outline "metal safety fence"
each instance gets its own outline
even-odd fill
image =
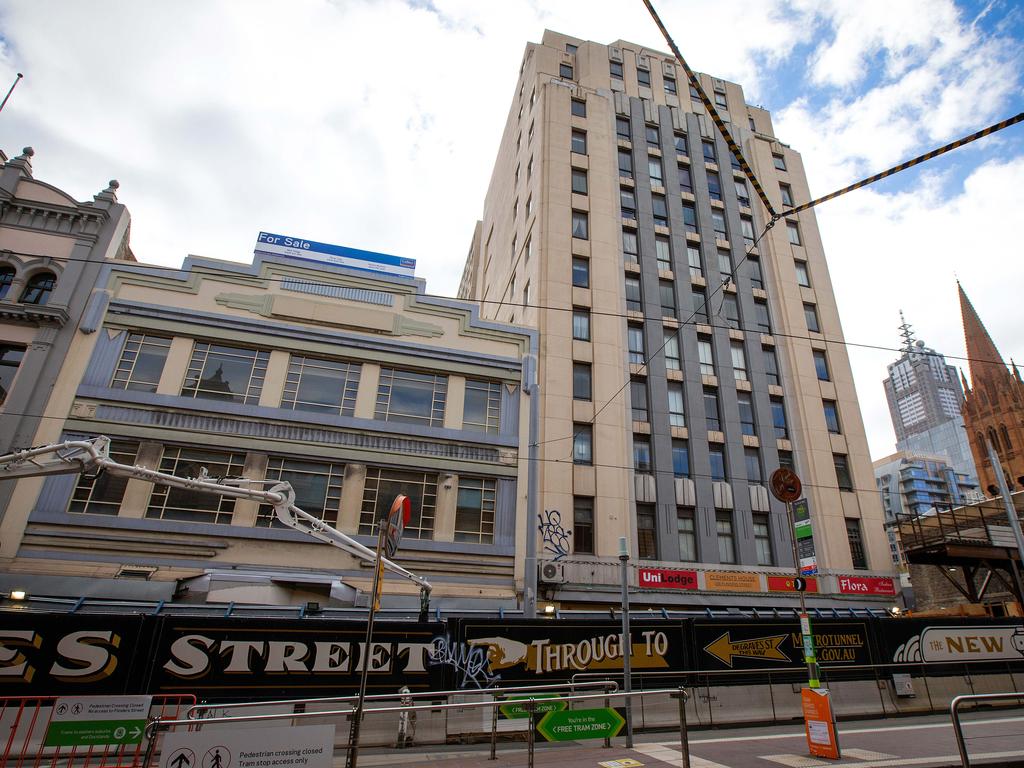
[[[962,695],[955,697],[950,704],[949,709],[958,748],[963,768],[971,768],[970,757],[960,718],[961,709],[968,704],[977,705],[983,703],[1016,700],[1019,705],[1024,703],[1024,693],[1016,692],[1012,693],[997,693]]]
[[[1002,660],[977,660],[969,662],[903,662],[863,665],[830,665],[820,667],[821,685],[830,690],[838,717],[888,716],[945,712],[953,699],[962,694],[975,694],[1024,689],[1024,674],[1019,665]],[[702,727],[741,723],[792,721],[801,717],[800,689],[806,684],[806,667],[791,666],[720,670],[682,670],[632,673],[632,689],[683,686],[691,691],[690,714],[693,724]],[[645,700],[637,717],[639,727],[661,727],[674,716],[669,701]],[[582,672],[573,675],[572,681],[577,684],[598,679],[622,681],[622,674],[614,672]]]
[[[568,689],[569,685],[538,685],[479,691],[487,697],[477,701],[410,703],[364,708],[364,717],[393,716],[470,711],[486,715],[492,724],[497,722],[497,712],[500,707],[516,704],[522,708],[527,749],[527,766],[534,768],[536,758],[536,734],[541,716],[551,711],[552,705],[565,705],[573,715],[576,703],[596,705],[608,710],[611,703],[620,701],[627,708],[646,697],[667,696],[678,700],[678,724],[683,768],[690,768],[685,702],[689,696],[684,688],[655,689],[628,693],[618,690],[615,682],[601,681],[600,685],[589,683],[575,683],[572,688],[604,687],[597,693],[559,693]],[[353,696],[323,699],[293,699],[274,702],[250,702],[240,705],[197,705],[185,717],[174,719],[154,718],[147,727],[150,749],[142,768],[163,763],[162,736],[182,730],[195,733],[226,726],[236,732],[241,728],[261,729],[273,724],[292,726],[324,720],[338,724],[356,715]],[[346,738],[333,744],[333,759],[344,759],[348,768],[357,768],[359,747]],[[497,729],[492,727],[490,759],[497,759]],[[420,692],[414,696],[436,698],[443,693],[465,695],[465,691],[451,692]],[[283,708],[288,711],[274,711],[255,714],[232,714],[236,711]],[[632,733],[620,734],[620,727],[614,727],[614,735],[625,735],[627,747],[632,745]],[[394,695],[375,695],[372,701],[400,698]],[[225,710],[226,715],[208,716],[218,709]],[[611,736],[604,736],[604,746],[611,747]],[[336,729],[335,733],[340,735],[346,729]]]

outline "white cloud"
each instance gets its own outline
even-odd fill
[[[943,178],[926,176],[919,188],[889,196],[866,190],[823,206],[818,215],[847,342],[899,347],[899,312],[901,308],[921,339],[936,350],[950,356],[949,363],[967,370],[967,362],[951,358],[966,355],[956,285],[958,276],[1004,358],[1024,359],[1024,346],[1019,333],[1022,316],[1013,288],[1024,280],[1021,245],[1007,234],[1006,223],[1014,220],[1024,205],[1024,192],[1018,183],[1024,172],[1024,156],[1008,162],[989,161],[970,174],[955,195],[942,200]],[[885,375],[885,366],[899,357],[897,352],[850,347],[850,353],[873,456],[878,457],[894,451],[894,439],[881,382]]]
[[[108,0],[101,15],[83,3],[0,0],[0,84],[27,73],[0,120],[0,147],[10,153],[32,144],[37,176],[87,200],[115,176],[133,216],[133,247],[141,260],[177,265],[188,252],[247,261],[260,228],[414,257],[432,292],[453,295],[487,184],[526,42],[539,40],[544,27],[607,43],[621,38],[664,51],[665,43],[641,4],[524,0],[488,4],[472,0],[304,0],[202,0],[155,3]],[[1019,41],[986,38],[946,0],[874,2],[659,0],[658,9],[692,67],[740,82],[752,103],[783,92],[807,96],[773,108],[778,136],[802,152],[814,192],[824,193],[993,118],[1019,88]],[[998,343],[1010,345],[1018,312],[1003,298],[1022,278],[1011,236],[996,240],[1021,204],[1011,176],[1022,169],[1016,162],[977,170],[961,194],[946,202],[937,181],[893,197],[869,189],[822,207],[819,213],[849,340],[893,342],[900,305],[930,344],[954,353],[963,344],[956,335],[952,273],[955,267],[989,322]],[[887,354],[853,355],[871,435],[888,431],[876,418]],[[775,81],[776,67],[799,73],[806,62],[809,82]],[[793,50],[814,49],[810,62],[794,61]]]

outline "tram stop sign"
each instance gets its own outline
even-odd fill
[[[772,493],[778,500],[787,503],[791,503],[796,501],[801,497],[802,487],[799,477],[790,468],[782,467],[773,472],[770,478],[770,485]]]
[[[404,529],[411,517],[411,501],[406,495],[398,495],[394,500],[385,522],[384,556],[389,559],[393,558],[398,548]]]

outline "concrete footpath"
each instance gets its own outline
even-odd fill
[[[943,768],[961,765],[949,715],[934,715],[921,717],[855,721],[838,724],[842,757],[838,762],[808,756],[802,724],[694,731],[690,735],[691,768],[815,768],[819,766],[839,766],[843,768],[888,768],[892,766],[913,766],[917,768]],[[682,766],[682,755],[677,734],[639,734],[632,749],[626,748],[624,737],[616,738],[611,749],[602,748],[601,742],[536,743],[534,766],[538,768],[624,768]],[[523,768],[529,763],[524,743],[499,743],[496,761],[489,760],[489,745],[458,746],[397,750],[366,750],[360,753],[359,765],[368,768],[427,765],[449,768]],[[972,765],[1024,766],[1024,710],[972,713],[964,718],[964,730]]]

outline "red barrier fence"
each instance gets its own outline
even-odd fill
[[[93,768],[141,768],[146,752],[145,735],[138,744],[102,745],[83,747],[45,746],[46,736],[54,711],[56,696],[37,697],[0,697],[0,768]],[[178,719],[184,716],[187,709],[196,703],[195,696],[190,694],[153,696],[148,718]]]

